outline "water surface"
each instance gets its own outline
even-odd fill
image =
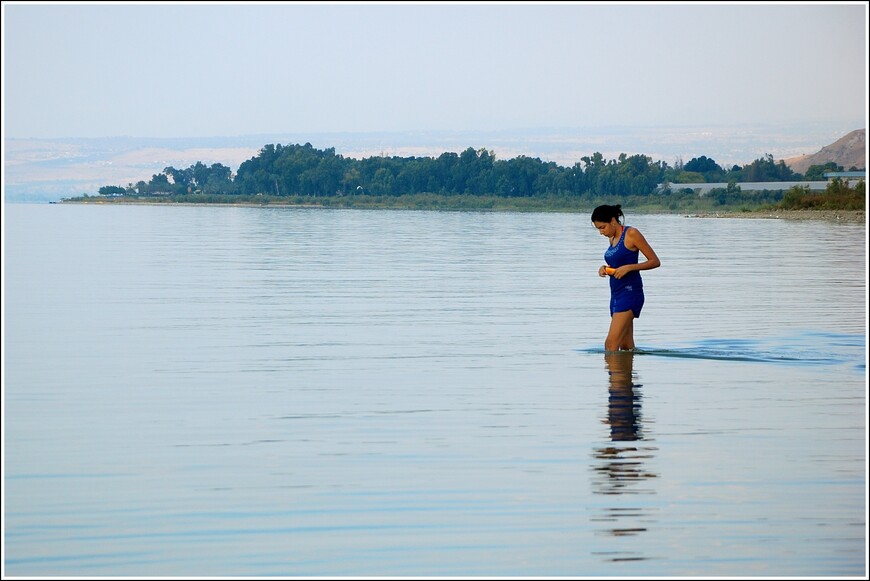
[[[635,327],[639,353],[605,358],[602,346],[609,322],[607,281],[596,276],[606,244],[585,215],[128,206],[8,205],[4,208],[4,301],[5,573],[14,576],[565,576],[866,575],[866,232],[863,224],[628,215],[662,257],[662,268],[644,273],[648,301]]]

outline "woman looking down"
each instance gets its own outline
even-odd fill
[[[643,282],[639,271],[657,268],[662,264],[655,252],[639,230],[633,227],[623,225],[622,220],[624,215],[620,205],[604,205],[596,207],[591,216],[591,221],[600,234],[609,239],[609,246],[604,254],[605,264],[600,267],[598,273],[600,277],[610,276],[611,298],[610,302],[611,324],[605,343],[605,351],[633,350],[635,346],[633,335],[633,320],[639,317],[644,303]],[[644,262],[638,261],[641,253],[645,258]]]

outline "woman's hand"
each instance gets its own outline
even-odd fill
[[[617,279],[620,279],[631,271],[630,265],[624,265],[617,268],[607,268],[606,271],[609,275]]]
[[[599,268],[599,276],[611,276],[617,279],[620,279],[625,276],[633,270],[632,265],[625,265],[615,268],[606,265]]]

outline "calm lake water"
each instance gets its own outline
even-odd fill
[[[463,213],[158,206],[6,205],[4,209],[4,575],[23,576],[865,576],[867,572],[866,226],[858,224],[628,214],[628,224],[640,227],[662,260],[662,268],[643,273],[648,301],[634,331],[640,352],[605,358],[603,343],[609,323],[607,281],[596,276],[607,243],[584,214]]]

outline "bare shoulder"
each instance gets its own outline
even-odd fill
[[[631,226],[626,233],[626,241],[633,243],[636,241],[641,241],[645,240],[645,239],[641,231],[636,228],[636,227]]]

